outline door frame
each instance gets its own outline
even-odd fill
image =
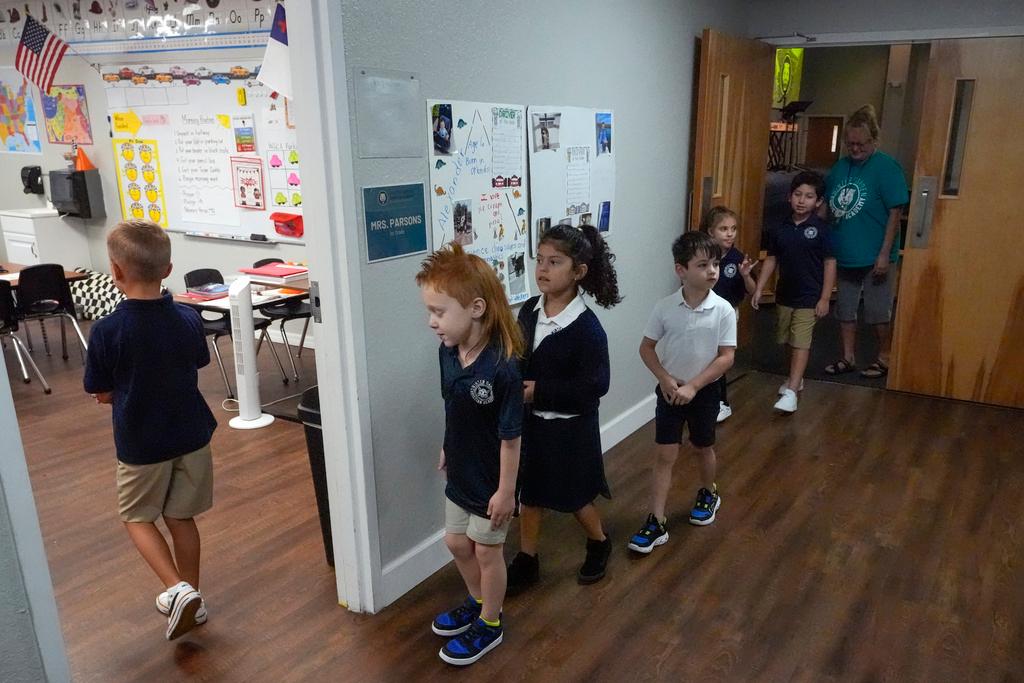
[[[352,157],[347,69],[344,53],[341,3],[324,0],[296,0],[288,17],[290,62],[293,91],[302,94],[294,104],[297,140],[307,172],[304,178],[303,213],[312,229],[305,235],[311,271],[317,276],[322,321],[316,329],[318,375],[332,536],[334,544],[338,603],[355,612],[375,612],[383,603],[376,492],[372,459],[368,445],[371,440],[367,377],[360,270],[361,262]]]

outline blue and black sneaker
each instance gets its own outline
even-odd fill
[[[654,547],[661,545],[667,542],[668,538],[668,534],[664,524],[659,521],[656,516],[652,513],[648,517],[644,525],[632,537],[627,547],[631,550],[639,553],[648,554],[652,551]]]
[[[481,605],[471,596],[467,596],[466,600],[459,606],[449,611],[439,614],[432,623],[432,629],[435,634],[447,637],[457,636],[467,631],[480,615]]]
[[[702,526],[709,525],[715,521],[716,513],[719,508],[721,503],[721,499],[717,492],[712,492],[707,489],[702,487],[698,492],[694,506],[690,513],[689,520],[690,524]]]
[[[486,624],[481,618],[477,618],[465,633],[450,640],[439,652],[440,658],[451,665],[462,666],[472,664],[478,660],[502,642],[503,634],[502,625],[492,627]]]

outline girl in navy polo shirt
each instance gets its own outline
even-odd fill
[[[429,317],[429,326],[440,337],[439,355],[446,424],[438,469],[446,472],[446,541],[470,595],[460,606],[438,615],[431,627],[436,634],[452,638],[438,653],[444,661],[458,666],[471,664],[502,642],[501,610],[506,587],[503,545],[514,509],[523,409],[523,385],[517,362],[523,351],[523,338],[495,272],[482,258],[465,253],[461,246],[454,243],[428,256],[416,277]]]
[[[714,207],[707,212],[701,221],[700,230],[710,235],[721,246],[722,255],[719,272],[720,276],[713,291],[737,308],[747,294],[753,294],[756,284],[751,274],[754,262],[735,247],[738,230],[738,215],[727,207],[719,205]],[[727,396],[727,383],[725,373],[718,381],[721,398],[717,422],[722,422],[731,416],[732,412]]]
[[[580,584],[591,584],[603,578],[612,546],[593,501],[600,495],[610,497],[603,466],[598,415],[599,398],[609,391],[609,354],[606,334],[592,310],[584,303],[581,291],[591,295],[598,305],[609,308],[620,302],[613,255],[595,227],[556,225],[544,233],[538,246],[535,274],[540,296],[529,299],[518,314],[527,344],[522,366],[525,402],[529,405],[524,418],[524,444],[520,481],[522,509],[520,519],[521,548],[508,569],[509,593],[517,592],[539,581],[538,541],[543,508],[574,514],[586,534],[586,558],[576,574]]]

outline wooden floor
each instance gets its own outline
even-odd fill
[[[1024,413],[861,388],[809,382],[798,413],[787,418],[770,413],[779,378],[751,372],[730,387],[735,414],[719,431],[720,485],[724,501],[717,524],[703,529],[684,522],[696,488],[694,462],[681,459],[671,497],[670,542],[645,558],[630,557],[624,543],[645,517],[652,424],[611,450],[606,464],[615,499],[601,504],[616,546],[607,580],[589,588],[576,585],[574,572],[582,558],[583,540],[571,517],[547,517],[541,549],[543,585],[505,605],[505,643],[471,669],[474,680],[585,681],[1024,681]],[[159,584],[136,555],[116,520],[110,414],[80,394],[81,365],[56,358],[42,364],[55,389],[52,397],[16,381],[13,359],[7,357],[73,675],[76,681],[422,681],[465,675],[436,658],[443,641],[428,629],[433,614],[462,600],[464,590],[452,564],[377,616],[354,615],[335,605],[333,576],[323,559],[301,426],[282,422],[255,433],[228,431],[224,412],[214,442],[217,481],[215,509],[199,519],[204,541],[203,586],[211,621],[175,643],[163,641],[164,621],[152,606]],[[215,369],[206,369],[201,383],[212,406],[224,393]]]

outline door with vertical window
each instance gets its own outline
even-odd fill
[[[760,248],[772,99],[773,47],[760,41],[732,36],[706,28],[701,38],[692,184],[689,223],[690,229],[697,229],[703,214],[711,207],[722,204],[736,211],[740,217],[740,230],[736,247],[756,259]],[[750,340],[752,310],[745,305],[740,312],[740,342]]]
[[[1024,143],[1020,93],[1024,92],[1024,37],[936,41],[931,48],[895,325],[893,365],[888,384],[890,389],[1024,408],[1024,222],[1020,199],[1024,178]]]

